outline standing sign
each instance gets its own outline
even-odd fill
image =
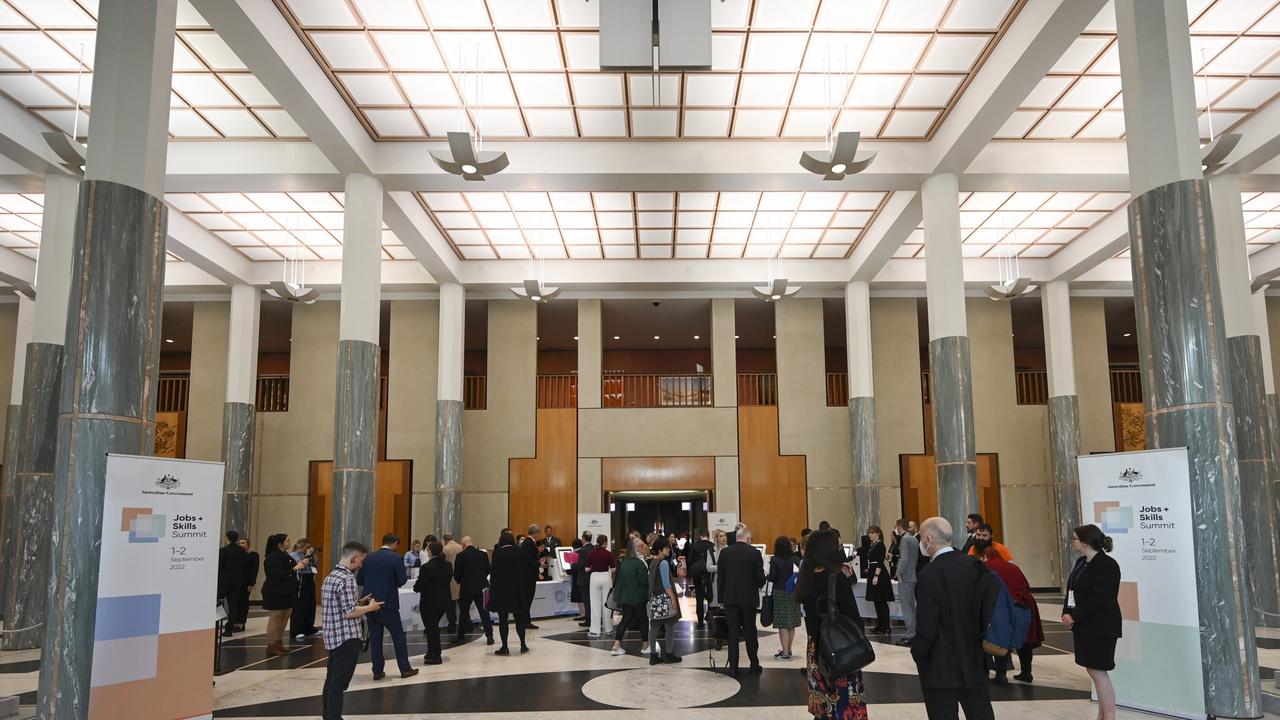
[[[721,530],[726,533],[730,533],[734,531],[738,522],[738,512],[707,512],[709,533],[714,534],[716,530]]]
[[[1123,622],[1123,638],[1118,642],[1113,679],[1119,705],[1184,718],[1205,718],[1197,592],[1194,557],[1188,457],[1185,447],[1137,452],[1093,455],[1079,458],[1081,509],[1084,522],[1098,525],[1114,542],[1112,557],[1119,563],[1122,575],[1119,598]]]
[[[186,461],[167,458],[109,455],[107,461],[89,712],[89,719],[126,717],[138,720],[169,720],[212,717],[212,692],[216,585],[223,483],[223,464]]]
[[[611,517],[609,513],[578,513],[577,517],[578,533],[579,537],[584,532],[589,531],[593,538],[602,533],[608,535],[611,531]]]

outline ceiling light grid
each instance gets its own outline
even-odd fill
[[[0,193],[0,247],[6,247],[32,259],[37,259],[41,232],[43,208],[43,194],[33,193]]]
[[[842,122],[873,138],[912,140],[929,139],[1026,0],[883,0],[854,5],[845,0],[747,0],[713,5],[713,63],[711,72],[601,73],[598,66],[598,6],[572,0],[419,0],[382,5],[372,0],[349,0],[321,8],[307,0],[274,0],[374,140],[437,139],[458,128],[463,89],[458,81],[457,47],[479,47],[484,56],[480,69],[485,88],[482,111],[468,96],[464,124],[493,139],[546,138],[821,138],[832,123],[820,85],[823,79],[818,55],[828,46],[848,48],[850,63],[861,69],[856,85],[838,90],[845,97]]]
[[[97,4],[88,0],[0,0],[0,90],[53,128],[86,140],[89,122]],[[173,90],[170,97],[170,137],[184,139],[260,139],[304,137],[304,132],[186,0],[180,0],[174,54]],[[81,115],[76,117],[77,96]]]
[[[1207,102],[1212,109],[1213,136],[1231,131],[1280,94],[1280,2],[1272,0],[1251,4],[1234,0],[1188,0],[1197,111],[1201,141],[1209,140],[1210,119],[1204,109]],[[1120,66],[1113,5],[1109,2],[999,131],[996,139],[1060,140],[1064,139],[1119,140],[1124,138],[1123,100],[1120,90]]]
[[[1249,255],[1280,241],[1280,192],[1241,193],[1244,212],[1244,223],[1246,239]]]
[[[1112,213],[1121,210],[1129,198],[1129,193],[1109,192],[1027,192],[984,191],[959,193],[962,256],[977,258],[999,258],[1005,249],[1013,249],[1021,258],[1049,258]],[[923,226],[922,222],[894,256],[898,258],[924,258]]]
[[[342,256],[344,195],[340,192],[274,192],[252,193],[228,192],[203,192],[199,193],[167,193],[164,198],[170,206],[198,223],[253,261],[276,261],[294,258],[297,251],[306,260],[340,260]],[[384,223],[380,238],[383,260],[412,260],[412,254]]]
[[[543,258],[602,259],[787,258],[847,258],[884,205],[890,193],[827,191],[801,192],[505,192],[483,191],[479,192],[420,192],[415,195],[460,259],[500,259]]]

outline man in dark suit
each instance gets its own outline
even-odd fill
[[[751,673],[756,674],[762,672],[758,657],[758,640],[756,618],[760,598],[759,590],[765,583],[762,554],[752,545],[752,532],[748,527],[740,526],[736,531],[737,542],[727,546],[721,551],[717,565],[718,596],[724,608],[728,627],[728,668],[731,675],[735,677],[739,674],[739,637],[745,638]]]
[[[234,621],[236,631],[244,631],[249,607],[249,598],[257,581],[261,564],[259,554],[251,549],[249,541],[245,538],[240,538],[239,544],[246,552],[243,568],[243,583],[237,594],[237,610],[238,614]]]
[[[686,545],[685,553],[686,557],[686,567],[696,600],[696,607],[697,621],[699,625],[704,623],[710,590],[709,583],[710,575],[706,569],[708,554],[712,552],[714,546],[709,539],[709,532],[705,529],[699,529],[697,533],[697,540]]]
[[[944,518],[934,517],[922,522],[920,536],[921,552],[933,558],[919,574],[916,590],[917,628],[911,652],[918,669],[927,715],[930,720],[959,720],[958,707],[963,708],[966,720],[995,720],[989,696],[986,663],[981,644],[986,618],[990,618],[998,589],[994,583],[981,583],[983,576],[988,574],[980,561],[966,556],[952,547],[952,528]]]
[[[960,549],[961,555],[968,555],[970,549],[973,545],[975,541],[975,533],[977,532],[978,526],[984,524],[984,519],[982,515],[977,513],[968,514],[965,521],[965,529],[968,534],[967,538]]]
[[[219,549],[217,581],[216,587],[217,599],[224,602],[227,617],[222,634],[225,638],[232,636],[236,620],[240,615],[239,605],[240,591],[244,585],[244,567],[246,555],[245,549],[238,544],[239,534],[234,530],[228,530],[226,534],[227,544]]]
[[[489,584],[490,565],[488,556],[474,545],[471,537],[467,536],[462,538],[463,549],[456,558],[453,569],[455,581],[459,584],[459,598],[458,602],[459,620],[455,642],[460,644],[470,629],[470,609],[474,605],[481,620],[488,645],[493,645],[494,641],[490,614],[483,601],[484,590]]]
[[[445,559],[443,546],[438,540],[429,544],[424,555],[428,558],[421,568],[413,589],[419,593],[419,612],[422,618],[428,638],[428,651],[424,658],[424,665],[438,665],[443,663],[440,639],[440,621],[451,607],[455,607],[452,599],[451,586],[453,571],[449,562]]]
[[[399,588],[407,582],[407,574],[402,556],[397,550],[400,540],[396,534],[385,534],[382,539],[382,548],[367,556],[356,577],[357,583],[383,605],[379,611],[370,614],[370,650],[374,680],[381,680],[384,676],[383,635],[384,629],[390,633],[397,662],[403,679],[416,675],[420,671],[410,666],[405,634],[400,615]]]
[[[528,533],[520,545],[522,561],[521,569],[522,573],[521,577],[527,590],[528,603],[525,608],[525,615],[531,619],[530,609],[535,596],[539,573],[539,560],[538,539],[541,529],[538,525],[532,524],[528,526]],[[539,629],[531,621],[526,624],[526,629]]]

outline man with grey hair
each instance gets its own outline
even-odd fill
[[[528,603],[525,608],[527,618],[533,617],[529,613],[535,595],[539,572],[539,555],[537,543],[541,528],[538,524],[534,523],[528,526],[527,535],[521,543],[520,548],[522,560],[522,573],[521,578],[527,590]],[[531,622],[526,623],[526,629],[539,629]]]
[[[738,644],[740,636],[745,638],[751,673],[756,674],[762,672],[758,657],[758,641],[756,615],[760,599],[759,590],[765,583],[762,554],[751,543],[753,537],[750,529],[741,523],[736,531],[737,541],[722,550],[717,561],[717,582],[718,596],[724,608],[728,629],[728,650],[727,667],[730,674],[735,677],[739,674],[739,655]]]
[[[933,558],[920,572],[916,589],[917,629],[911,652],[917,665],[928,718],[932,720],[958,720],[958,709],[963,708],[966,720],[995,720],[989,694],[986,661],[981,645],[986,623],[991,616],[998,590],[998,584],[980,582],[988,572],[982,562],[955,551],[952,545],[953,530],[949,522],[942,517],[932,517],[920,524],[920,552]]]

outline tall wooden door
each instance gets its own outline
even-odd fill
[[[410,536],[410,513],[412,460],[386,460],[378,462],[376,469],[375,508],[373,537],[356,539],[372,548],[377,547],[382,535],[390,532],[400,536],[402,548],[407,548],[412,540]],[[310,477],[308,507],[307,536],[313,545],[324,549],[316,591],[335,561],[335,554],[350,538],[337,539],[336,544],[331,537],[332,509],[333,461],[313,461],[310,465]]]
[[[938,513],[937,483],[933,455],[911,455],[905,454],[900,456],[902,504],[905,518],[919,522]],[[976,456],[977,463],[979,506],[978,511],[993,528],[997,539],[1002,539],[1002,516],[998,462],[998,455],[993,453],[981,453]],[[955,528],[958,534],[963,528]]]

